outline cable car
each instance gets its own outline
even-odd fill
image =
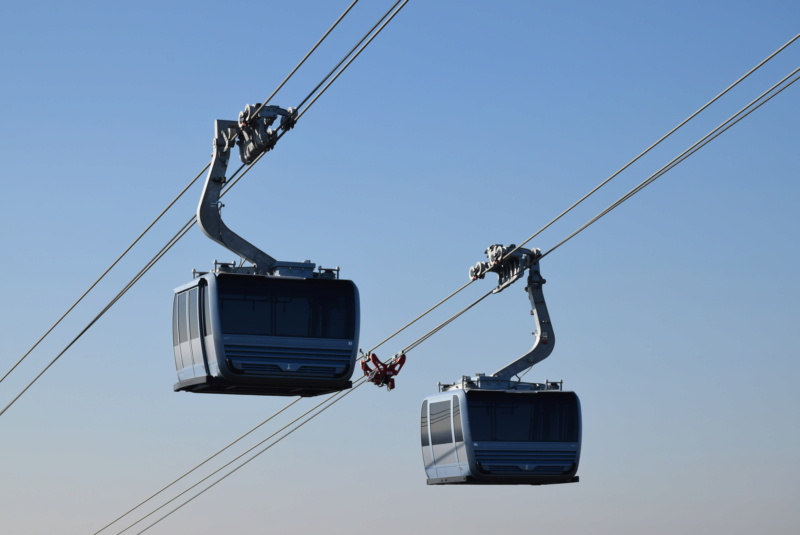
[[[357,354],[360,316],[358,290],[352,281],[339,279],[339,269],[317,269],[311,261],[297,262],[278,261],[233,232],[222,220],[220,200],[231,150],[237,144],[243,163],[252,163],[260,155],[273,147],[279,136],[269,126],[281,116],[280,129],[285,131],[292,127],[297,116],[296,110],[256,104],[247,107],[237,121],[216,121],[212,160],[197,212],[199,226],[206,236],[250,262],[251,266],[215,263],[214,271],[196,274],[192,281],[175,290],[172,322],[174,355],[178,378],[174,390],[200,393],[313,396],[350,388]]]
[[[576,482],[581,449],[581,423],[580,402],[574,392],[561,391],[559,383],[532,384],[512,383],[508,389],[496,390],[477,385],[491,378],[478,376],[478,381],[467,380],[423,400],[421,412],[421,441],[423,458],[428,484],[528,484],[535,485]]]
[[[173,337],[175,361],[179,380],[174,390],[206,393],[312,396],[349,388],[357,354],[359,315],[358,290],[351,281],[325,278],[309,279],[212,272],[199,277],[175,291],[173,313]]]
[[[519,380],[520,375],[550,355],[556,341],[542,290],[545,280],[541,277],[538,261],[541,251],[493,245],[485,250],[490,262],[482,262],[469,270],[472,279],[483,278],[489,271],[499,275],[499,285],[493,292],[498,293],[519,279],[529,270],[526,289],[536,327],[534,343],[532,349],[492,375],[478,374],[473,377],[463,376],[459,383],[439,384],[439,392],[428,397],[422,402],[420,431],[423,461],[428,485],[457,484],[525,484],[538,485],[577,482],[580,457],[582,428],[580,400],[575,393],[562,390],[563,382],[524,383]]]

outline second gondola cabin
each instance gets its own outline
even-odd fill
[[[535,485],[577,482],[581,445],[581,416],[579,399],[575,393],[562,391],[559,383],[534,384],[500,381],[492,377],[480,377],[444,387],[440,393],[429,396],[422,403],[420,424],[422,453],[428,484],[524,484]]]
[[[439,392],[427,397],[422,404],[420,425],[422,454],[428,484],[525,484],[538,485],[577,482],[581,447],[581,411],[579,399],[575,393],[562,391],[562,382],[524,383],[519,380],[530,368],[550,355],[555,343],[555,336],[542,289],[544,282],[539,269],[540,251],[495,244],[485,250],[490,262],[481,262],[469,271],[473,280],[491,272],[498,274],[500,283],[493,293],[501,291],[518,280],[528,271],[526,291],[535,325],[533,348],[492,375],[463,376],[460,382],[439,385]]]

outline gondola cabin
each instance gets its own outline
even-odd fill
[[[302,278],[210,272],[175,290],[172,322],[175,365],[179,376],[174,390],[204,393],[304,396],[315,396],[351,387],[350,379],[355,365],[359,332],[359,301],[357,287],[350,281],[333,278]]]
[[[561,391],[559,383],[525,383],[501,381],[501,390],[493,377],[479,377],[485,383],[493,382],[489,388],[475,388],[476,382],[464,380],[461,384],[445,386],[442,391],[424,399],[421,411],[421,437],[422,453],[428,484],[523,484],[538,485],[576,482],[581,448],[581,416],[579,399],[574,392]]]

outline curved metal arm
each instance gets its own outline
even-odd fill
[[[526,290],[532,307],[531,314],[534,318],[536,330],[534,343],[531,350],[503,368],[491,375],[494,377],[509,380],[513,377],[525,371],[549,356],[554,347],[555,337],[542,290],[542,285],[546,282],[540,274],[538,262],[534,262],[529,268]]]
[[[488,247],[485,252],[489,260],[488,262],[480,262],[468,271],[472,280],[484,278],[487,273],[495,273],[499,276],[498,285],[492,292],[497,294],[524,276],[525,269],[529,270],[526,289],[531,305],[531,314],[534,318],[535,326],[535,340],[531,350],[503,368],[494,373],[491,377],[508,380],[530,368],[548,357],[554,348],[555,338],[541,286],[547,281],[541,277],[538,260],[542,256],[539,249],[518,248],[514,245],[506,246],[495,244]]]
[[[221,217],[219,200],[221,191],[226,181],[225,175],[230,155],[230,150],[233,146],[232,135],[238,128],[238,123],[234,121],[216,120],[215,125],[215,136],[212,160],[197,212],[198,223],[203,232],[211,239],[254,264],[256,273],[263,274],[270,274],[278,261],[241,237],[226,226]]]

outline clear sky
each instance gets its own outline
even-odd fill
[[[172,534],[253,533],[483,533],[500,530],[610,534],[614,533],[800,533],[800,394],[798,244],[800,84],[794,85],[616,211],[542,261],[545,289],[558,343],[551,357],[527,374],[526,380],[561,379],[582,398],[584,439],[579,484],[544,487],[427,487],[418,436],[419,403],[441,382],[500,368],[530,347],[532,327],[522,283],[483,303],[412,352],[393,393],[367,385],[147,533]],[[359,285],[362,301],[362,348],[370,347],[465,282],[468,269],[491,243],[519,243],[799,32],[800,6],[796,1],[554,2],[413,1],[225,200],[227,224],[274,257],[337,266]],[[261,2],[5,2],[0,9],[0,98],[4,193],[0,221],[0,373],[9,368],[208,161],[214,119],[234,119],[243,106],[264,99],[344,9],[347,1],[276,0]],[[217,260],[234,259],[195,228],[0,419],[0,532],[11,534],[90,534],[285,405],[288,399],[176,393],[170,325],[172,290]],[[755,76],[536,240],[533,245],[546,250],[800,64],[799,41]],[[0,388],[4,406],[67,343],[195,211],[199,184]],[[295,106],[391,3],[365,0],[272,103]],[[378,350],[386,358],[491,287],[489,280],[474,285],[419,326]],[[292,418],[316,402],[304,399]]]

